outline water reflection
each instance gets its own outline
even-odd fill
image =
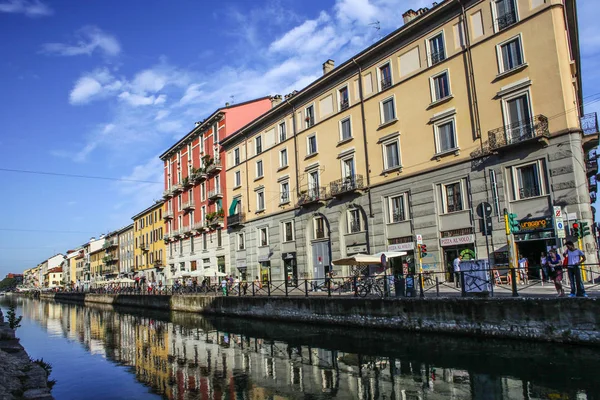
[[[600,353],[595,349],[525,343],[428,336],[310,326],[268,323],[260,321],[206,318],[193,314],[166,313],[53,303],[19,298],[20,311],[25,317],[40,324],[46,332],[82,343],[91,354],[100,354],[114,363],[130,367],[137,380],[150,387],[153,392],[169,399],[401,399],[598,399],[599,390],[596,375],[599,365]],[[105,386],[96,389],[105,391],[105,398],[111,398]]]

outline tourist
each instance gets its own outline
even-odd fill
[[[253,285],[254,283],[254,286],[258,289],[262,289],[262,283],[260,281],[258,276],[256,276]]]
[[[522,256],[518,260],[518,270],[520,282],[521,284],[525,283],[526,285],[528,282],[528,260],[526,257]]]
[[[540,276],[541,280],[545,282],[549,281],[549,275],[550,277],[548,263],[548,258],[544,252],[542,252],[540,258]]]
[[[567,249],[564,254],[563,257],[567,258],[567,267],[570,284],[570,293],[569,297],[587,297],[581,275],[581,265],[586,259],[585,254],[579,249],[577,249],[572,241],[567,241],[566,244]]]
[[[221,282],[221,287],[223,296],[226,296],[227,294],[227,289],[228,291],[227,285],[228,287],[228,282],[227,277],[224,277],[222,281]]]
[[[553,281],[559,297],[563,297],[565,293],[562,284],[563,275],[562,266],[562,261],[560,256],[557,252],[553,247],[549,252],[549,253],[546,259],[548,265],[549,271],[549,275]]]
[[[460,264],[462,259],[462,255],[457,255],[453,262],[453,268],[455,280],[455,284],[456,288],[460,288]]]
[[[240,288],[240,281],[238,276],[236,276],[233,284],[234,286],[234,290],[235,292],[239,292]]]

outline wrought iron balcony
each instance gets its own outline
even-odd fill
[[[117,247],[118,245],[118,241],[115,239],[114,239],[105,240],[105,241],[103,245],[103,249],[109,249],[107,248]]]
[[[341,110],[345,110],[345,109],[349,108],[349,103],[348,99],[347,99],[340,101],[340,108]]]
[[[206,228],[206,222],[202,221],[201,222],[197,222],[193,224],[192,225],[192,230],[199,232],[199,233],[204,231]]]
[[[144,251],[148,251],[149,249],[149,245],[146,243],[140,243],[139,248]]]
[[[174,212],[171,210],[167,210],[163,215],[163,219],[166,220],[172,220],[174,217]]]
[[[217,188],[210,190],[208,193],[208,197],[209,199],[214,201],[214,200],[223,198],[223,194],[221,188]]]
[[[546,116],[542,115],[538,115],[529,120],[519,121],[488,131],[488,140],[484,142],[482,148],[476,150],[471,153],[471,157],[476,157],[498,152],[503,148],[508,147],[535,140],[547,144],[547,141],[550,136],[549,131],[548,120]]]
[[[171,198],[172,196],[172,191],[171,189],[167,189],[163,191],[163,197],[165,200]]]
[[[299,192],[298,206],[303,206],[318,202],[324,201],[326,198],[326,188],[318,186],[308,186]]]
[[[239,213],[232,215],[227,216],[227,222],[228,226],[232,226],[239,225],[243,224],[245,221],[245,213],[239,212]]]
[[[385,78],[381,80],[381,89],[383,90],[388,88],[391,87],[392,83],[390,78]]]
[[[206,219],[209,226],[215,226],[222,225],[224,221],[224,216],[221,216],[217,215]]]
[[[212,163],[207,166],[206,167],[206,173],[208,174],[212,174],[220,172],[222,169],[222,164],[220,159],[214,159]]]
[[[363,179],[362,175],[355,174],[355,175],[344,178],[334,181],[330,183],[330,195],[336,197],[348,193],[356,191],[364,188]]]
[[[113,263],[118,261],[118,257],[114,255],[108,255],[104,257],[103,258],[102,260],[104,264],[108,264]]]
[[[499,30],[501,30],[506,28],[516,23],[517,19],[516,11],[517,10],[513,9],[498,18],[496,18],[496,21],[498,29]]]
[[[435,65],[445,60],[446,58],[445,52],[444,50],[440,50],[440,51],[430,53],[431,65]]]
[[[187,225],[188,226],[183,226],[180,230],[182,233],[182,235],[189,235],[191,234],[193,230],[193,226]]]
[[[580,119],[581,128],[584,135],[591,135],[598,134],[599,130],[598,120],[596,112],[591,113],[583,115]]]
[[[163,237],[164,242],[168,242],[171,241],[172,237],[172,233],[165,233]]]
[[[541,195],[541,191],[540,187],[536,186],[532,186],[534,187],[520,188],[519,189],[519,199],[523,199],[540,196]]]
[[[192,200],[182,204],[182,210],[186,212],[188,212],[195,209],[195,202],[196,201]]]
[[[182,181],[182,183],[181,184],[184,189],[186,189],[192,186],[193,186],[193,184],[189,177],[185,177]]]

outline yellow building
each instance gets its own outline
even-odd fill
[[[49,270],[44,276],[44,286],[48,288],[54,288],[63,286],[63,271],[62,267],[57,267]]]
[[[149,282],[153,281],[166,283],[165,277],[164,266],[165,244],[163,239],[164,231],[164,222],[162,216],[162,210],[163,203],[161,200],[133,217],[134,225],[134,253],[135,265],[134,269],[138,276],[144,276]]]
[[[97,280],[104,280],[104,270],[103,272],[104,265],[103,261],[104,253],[104,249],[100,248],[89,253],[90,259],[90,267],[91,275]]]
[[[416,236],[421,236],[428,250],[422,262],[425,269],[447,272],[457,254],[467,258],[486,258],[488,253],[497,264],[505,263],[506,236],[501,222],[504,208],[522,220],[552,221],[553,206],[560,205],[579,219],[593,223],[590,195],[596,188],[585,178],[598,172],[596,163],[586,170],[586,153],[599,142],[596,115],[586,117],[589,123],[582,129],[583,111],[575,2],[555,0],[488,0],[470,1],[446,0],[429,9],[405,12],[405,25],[337,67],[331,59],[323,63],[323,76],[298,92],[272,98],[274,108],[221,142],[226,152],[228,215],[232,259],[241,273],[275,280],[324,277],[331,270],[342,276],[355,271],[331,265],[333,260],[359,253],[402,250],[409,254],[392,259],[392,267],[399,268],[405,263],[415,267]],[[514,236],[519,254],[536,261],[547,246],[562,244],[555,229],[526,230]],[[482,202],[492,204],[492,219],[485,224],[475,210]],[[561,151],[564,146],[574,146],[572,152]],[[586,251],[594,246],[586,237]]]

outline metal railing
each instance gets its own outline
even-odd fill
[[[212,163],[210,165],[206,166],[206,173],[209,174],[210,174],[221,171],[222,169],[222,164],[220,159],[214,159]]]
[[[173,194],[181,192],[183,189],[182,185],[180,184],[176,184],[172,186],[171,190]]]
[[[439,51],[430,53],[430,55],[431,65],[435,65],[445,60],[446,59],[445,50],[441,50]]]
[[[327,193],[325,187],[315,186],[308,186],[310,187],[302,189],[299,194],[298,205],[300,206],[309,204],[321,201],[326,199]]]
[[[174,218],[174,212],[171,210],[167,210],[163,215],[163,220],[169,220]]]
[[[541,188],[538,186],[531,186],[533,187],[529,187],[519,188],[519,198],[522,199],[540,196],[541,194]]]
[[[118,244],[117,240],[111,239],[109,240],[105,240],[105,241],[102,247],[105,249],[118,246]]]
[[[352,220],[349,227],[349,233],[356,233],[361,232],[361,224],[359,220]]]
[[[245,221],[245,213],[239,212],[236,214],[227,216],[227,224],[230,226],[238,225],[244,223]]]
[[[340,110],[344,110],[348,108],[349,108],[349,100],[347,99],[340,101]]]
[[[194,200],[190,200],[192,201],[184,202],[182,205],[182,210],[187,211],[194,210],[195,208],[195,202]]]
[[[196,183],[206,180],[207,176],[206,172],[202,170],[199,170],[192,173],[190,180],[191,178],[191,182]]]
[[[315,122],[314,116],[307,116],[305,119],[307,129],[313,126],[314,126]]]
[[[381,80],[381,89],[383,90],[388,88],[391,87],[392,83],[391,78],[385,78]]]
[[[588,113],[582,116],[580,119],[581,128],[585,136],[586,135],[591,135],[599,133],[599,128],[597,115],[596,111],[591,113]]]
[[[350,176],[334,181],[330,183],[330,192],[331,196],[336,196],[355,191],[364,188],[363,177],[364,176],[357,174]]]
[[[484,142],[481,148],[470,153],[471,157],[475,157],[487,155],[496,152],[501,148],[521,143],[530,140],[535,139],[539,140],[543,138],[550,138],[548,119],[545,115],[538,115],[529,120],[525,120],[519,121],[488,131],[488,140]]]
[[[517,10],[513,9],[501,16],[496,18],[496,21],[498,29],[501,30],[506,28],[516,23],[517,19],[516,11]]]

